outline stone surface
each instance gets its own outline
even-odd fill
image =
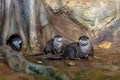
[[[91,30],[98,30],[102,28],[116,18],[119,14],[119,7],[120,3],[117,2],[120,0],[98,0],[100,1],[96,0],[46,0],[46,2],[50,7],[52,9],[53,13],[57,13],[58,11],[58,14],[61,10],[64,14],[65,12],[74,22],[79,24],[81,23]]]

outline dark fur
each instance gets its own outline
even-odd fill
[[[72,43],[68,45],[64,48],[63,58],[66,59],[74,59],[72,60],[80,59],[79,56],[80,56],[78,52],[78,48],[79,44],[76,42],[77,43]]]
[[[54,48],[54,43],[53,45],[54,39],[55,38],[62,38],[62,36],[58,35],[55,36],[55,37],[47,42],[45,47],[44,50],[45,55],[46,54],[50,53],[54,54],[58,54],[62,52],[60,51],[58,51],[58,50]],[[61,46],[60,48],[62,48]]]

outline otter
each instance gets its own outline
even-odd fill
[[[55,37],[53,38],[47,42],[43,52],[46,54],[50,53],[54,54],[58,54],[61,53],[63,41],[63,39],[61,35],[55,35],[57,36],[53,36]]]
[[[78,39],[80,40],[77,42],[72,43],[68,45],[64,48],[64,51],[63,58],[72,59],[76,60],[77,58],[77,60],[82,59],[88,59],[88,56],[94,56],[94,52],[92,44],[88,36],[82,36]]]
[[[10,46],[13,50],[20,51],[22,47],[22,39],[21,38],[18,34],[14,34],[10,36],[6,43],[6,44]]]

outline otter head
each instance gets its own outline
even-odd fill
[[[87,36],[81,36],[79,39],[79,45],[84,46],[88,45],[90,42],[89,37]]]
[[[63,40],[62,36],[58,35],[54,36],[54,45],[58,46],[62,46]]]

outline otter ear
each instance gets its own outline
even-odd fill
[[[79,37],[79,40],[81,40],[81,37]]]
[[[87,39],[90,39],[88,38],[90,37],[86,36]]]

